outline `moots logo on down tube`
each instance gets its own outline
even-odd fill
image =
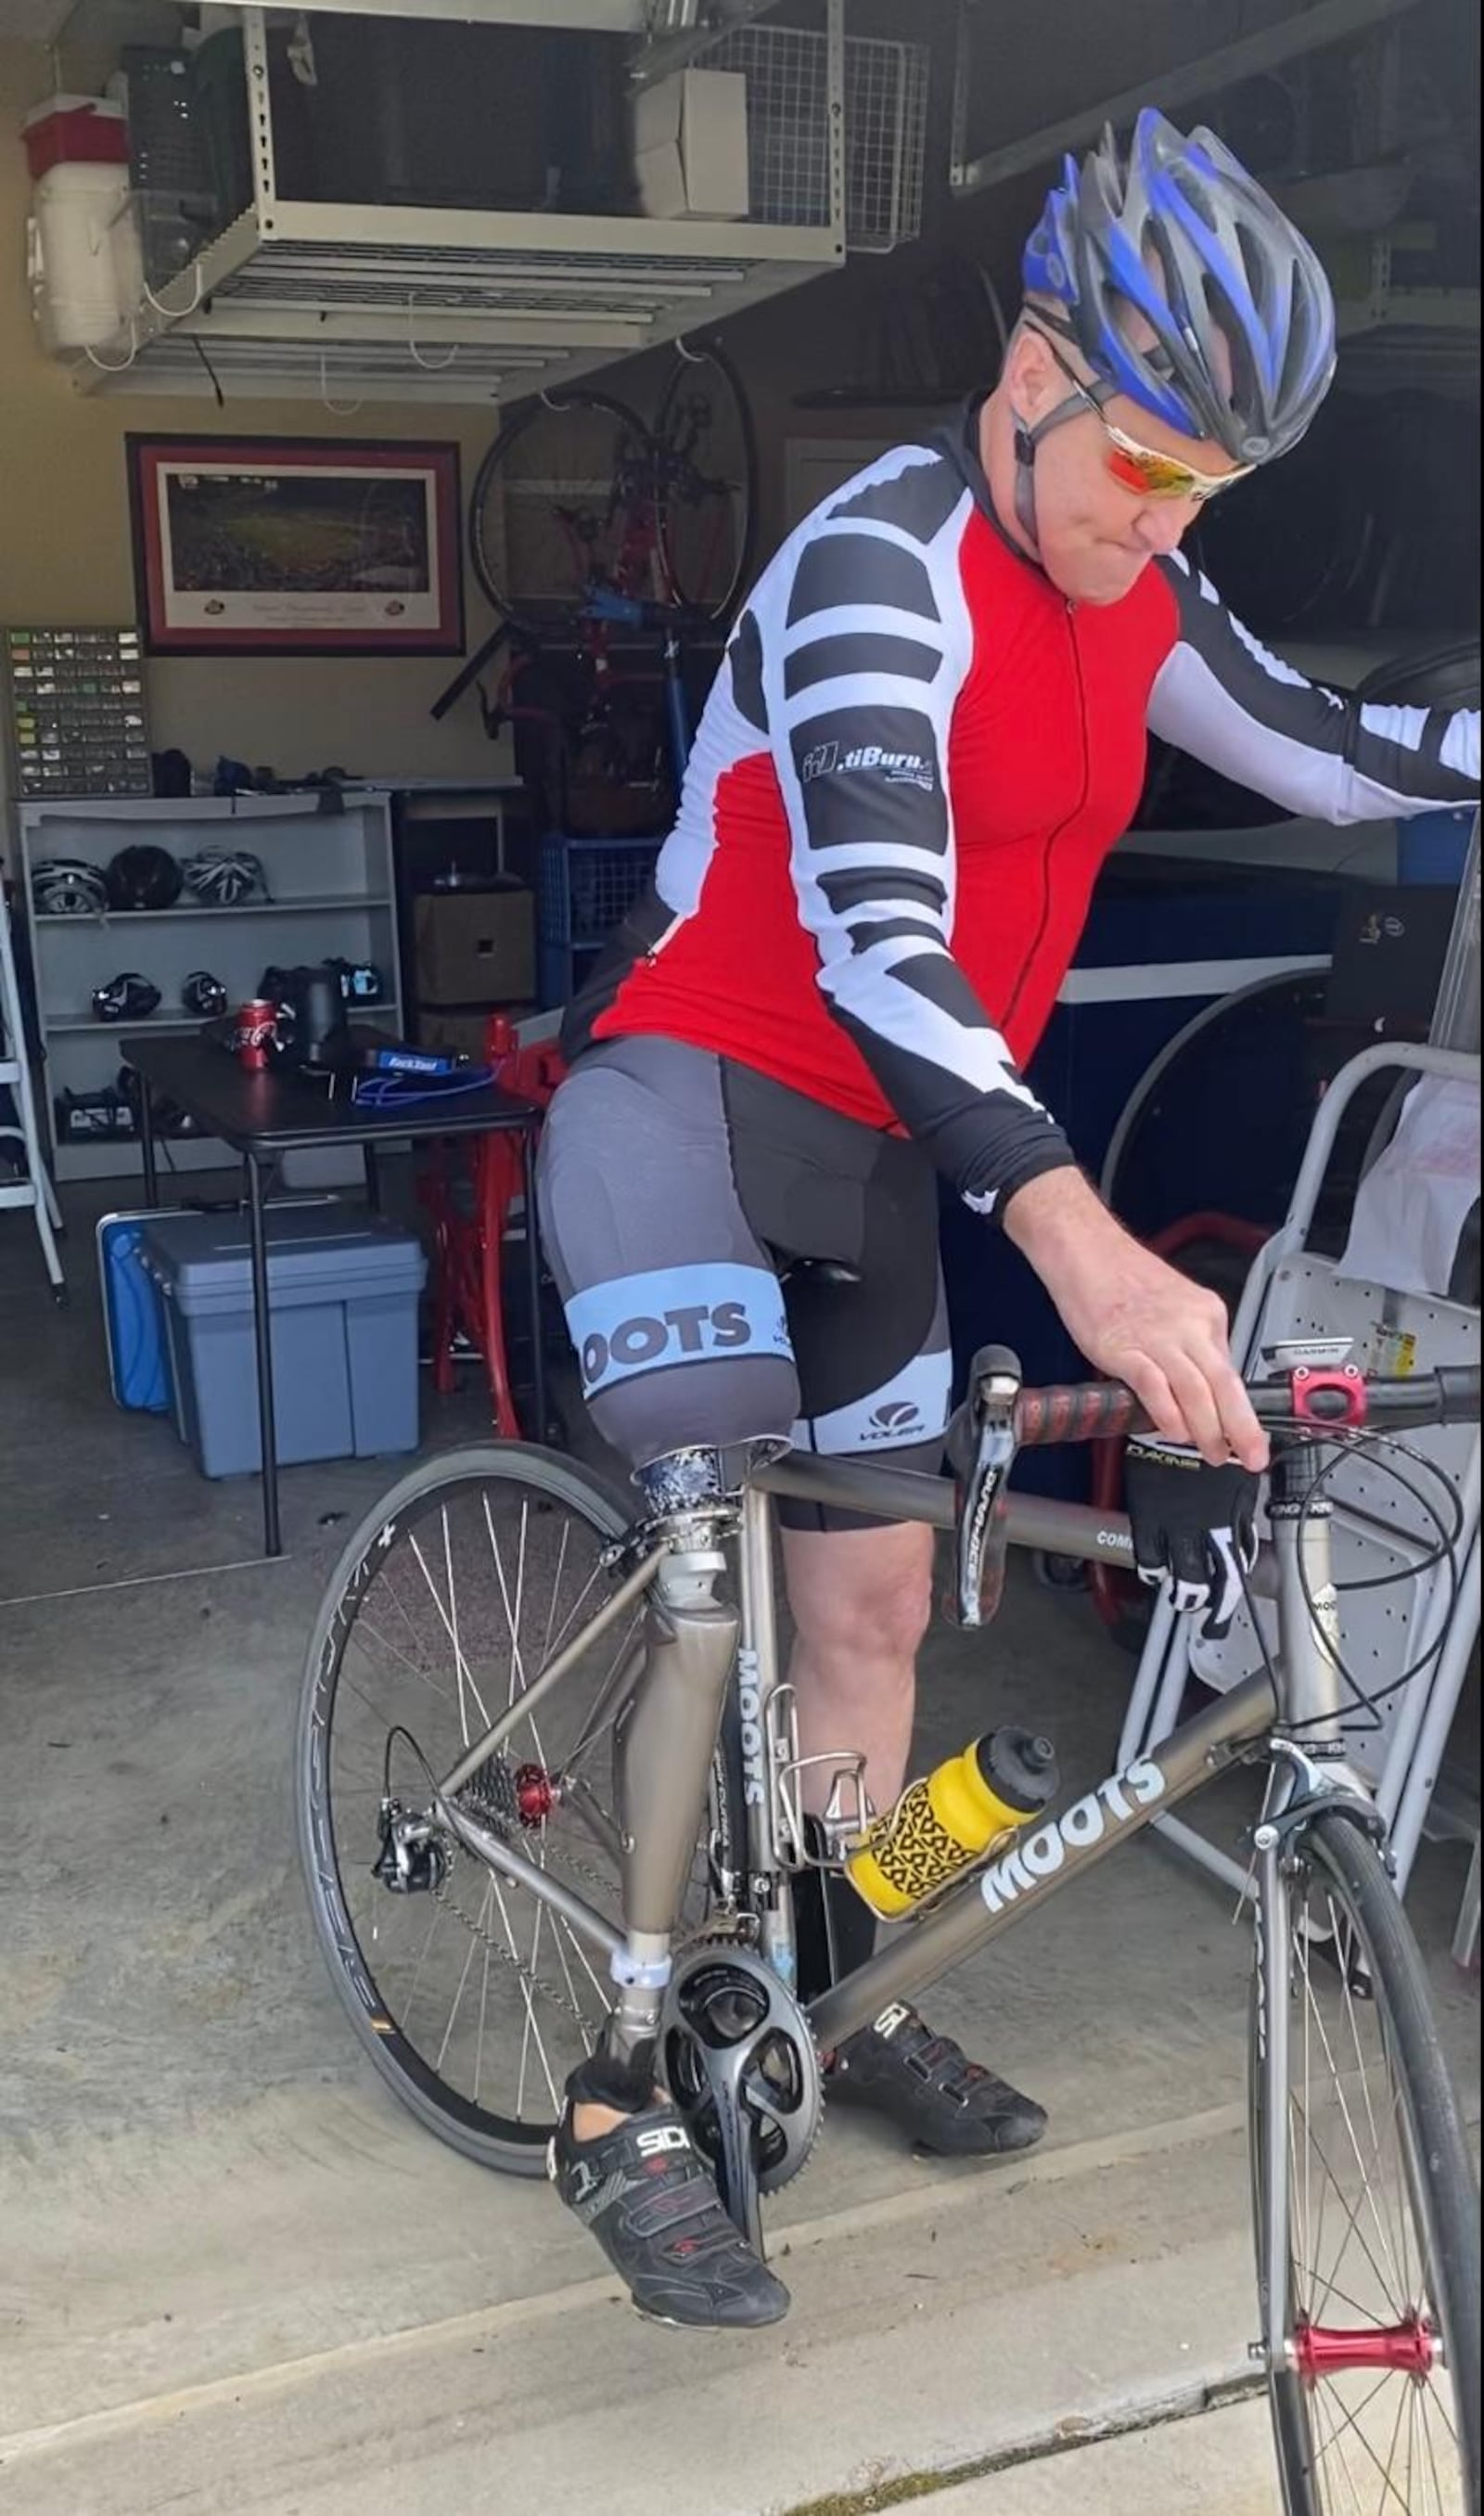
[[[1091,1849],[1127,1826],[1165,1796],[1167,1785],[1163,1772],[1152,1760],[1140,1759],[1022,1841],[985,1872],[980,1883],[980,1892],[991,1914],[1003,1911],[1030,1890],[1058,1874],[1070,1858]]]

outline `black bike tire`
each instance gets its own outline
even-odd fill
[[[479,586],[496,616],[532,638],[552,638],[580,629],[584,616],[576,605],[563,607],[555,613],[522,611],[502,589],[481,530],[495,482],[513,447],[554,407],[560,410],[581,407],[596,410],[619,421],[642,441],[650,435],[637,412],[616,397],[576,387],[568,391],[533,398],[512,412],[480,461],[471,494],[468,518],[468,539],[471,562]]]
[[[712,361],[726,380],[738,413],[745,468],[745,502],[743,525],[735,565],[724,595],[711,604],[691,604],[685,590],[677,583],[664,512],[656,520],[665,574],[679,603],[703,612],[716,625],[728,626],[742,596],[750,589],[758,527],[759,465],[756,429],[748,397],[734,361],[717,339],[709,336],[688,346]],[[686,358],[680,351],[661,396],[654,425],[654,437],[664,440],[672,406],[686,378]]]
[[[357,2040],[389,2087],[424,2126],[465,2156],[499,2172],[537,2177],[545,2171],[548,2130],[534,2124],[518,2141],[481,2129],[475,2118],[485,2114],[440,2080],[397,2033],[373,2024],[374,1972],[344,1904],[331,1837],[320,1829],[328,1799],[319,1748],[326,1726],[319,1717],[324,1682],[338,1683],[339,1659],[327,1666],[346,1591],[388,1527],[440,1489],[497,1475],[507,1484],[522,1482],[588,1518],[597,1534],[617,1539],[632,1522],[632,1512],[617,1493],[596,1475],[552,1452],[524,1443],[486,1446],[438,1455],[412,1470],[367,1514],[343,1550],[321,1600],[306,1656],[295,1745],[295,1800],[300,1860],[315,1937]],[[723,1776],[715,1787],[714,1808],[720,1828],[741,1820],[741,1799]],[[746,1859],[740,1847],[722,1843],[720,1853],[729,1867]],[[387,2018],[385,2003],[374,2014]]]
[[[1481,2301],[1477,2185],[1458,2097],[1439,2049],[1426,1975],[1411,1925],[1373,1839],[1356,1820],[1335,1810],[1313,1818],[1293,1848],[1321,1871],[1366,1959],[1374,1997],[1386,2020],[1415,2158],[1425,2188],[1415,2206],[1426,2206],[1439,2308],[1454,2384],[1471,2516],[1479,2516],[1481,2463],[1480,2415]],[[1269,2371],[1268,2391],[1285,2516],[1327,2516],[1313,2484],[1313,2441],[1304,2385],[1295,2371]],[[1261,2088],[1257,1988],[1252,2030],[1251,2117],[1254,2210],[1260,2269],[1263,2199]]]

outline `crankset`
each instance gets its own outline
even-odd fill
[[[715,2171],[723,2205],[757,2251],[762,2252],[760,2198],[783,2187],[805,2163],[819,2131],[823,2108],[822,2071],[810,2028],[800,2005],[762,1955],[731,1941],[703,1939],[679,1952],[660,2017],[659,2057],[662,2076],[695,2141]]]

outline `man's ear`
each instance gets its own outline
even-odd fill
[[[1067,392],[1066,382],[1058,371],[1046,341],[1031,327],[1022,323],[1012,337],[1005,365],[1005,378],[1011,406],[1019,418],[1031,425],[1043,418]]]

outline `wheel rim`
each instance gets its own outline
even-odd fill
[[[1300,2468],[1286,2475],[1298,2516],[1471,2516],[1440,2243],[1385,2005],[1372,1996],[1364,1938],[1333,1881],[1318,1869],[1294,1885],[1289,2147],[1291,2177],[1291,2323],[1294,2365],[1276,2379],[1281,2436]]]
[[[656,418],[656,502],[667,595],[677,603],[724,621],[742,592],[751,542],[754,460],[750,420],[737,379],[712,350],[696,349],[680,356]]]
[[[434,1821],[430,1835],[430,1873],[409,1893],[393,1893],[378,1875],[386,1784],[407,1812],[436,1818],[427,1768],[441,1779],[496,1717],[529,1692],[543,1666],[572,1641],[607,1595],[613,1578],[600,1560],[613,1532],[557,1491],[546,1492],[523,1479],[474,1476],[424,1492],[385,1524],[351,1576],[329,1629],[314,1698],[312,1855],[339,1959],[359,1993],[386,2058],[430,2102],[468,2130],[527,2145],[549,2137],[566,2075],[593,2045],[612,1999],[601,1951],[521,1886],[498,1878]],[[460,1806],[616,1923],[620,1910],[610,1686],[639,1639],[643,1610],[637,1605],[597,1640],[458,1796]]]
[[[471,504],[470,550],[482,588],[495,609],[534,634],[575,624],[592,584],[646,597],[652,585],[625,586],[625,546],[634,528],[634,502],[647,494],[643,425],[627,406],[606,397],[583,395],[538,404],[501,433],[480,470]]]

